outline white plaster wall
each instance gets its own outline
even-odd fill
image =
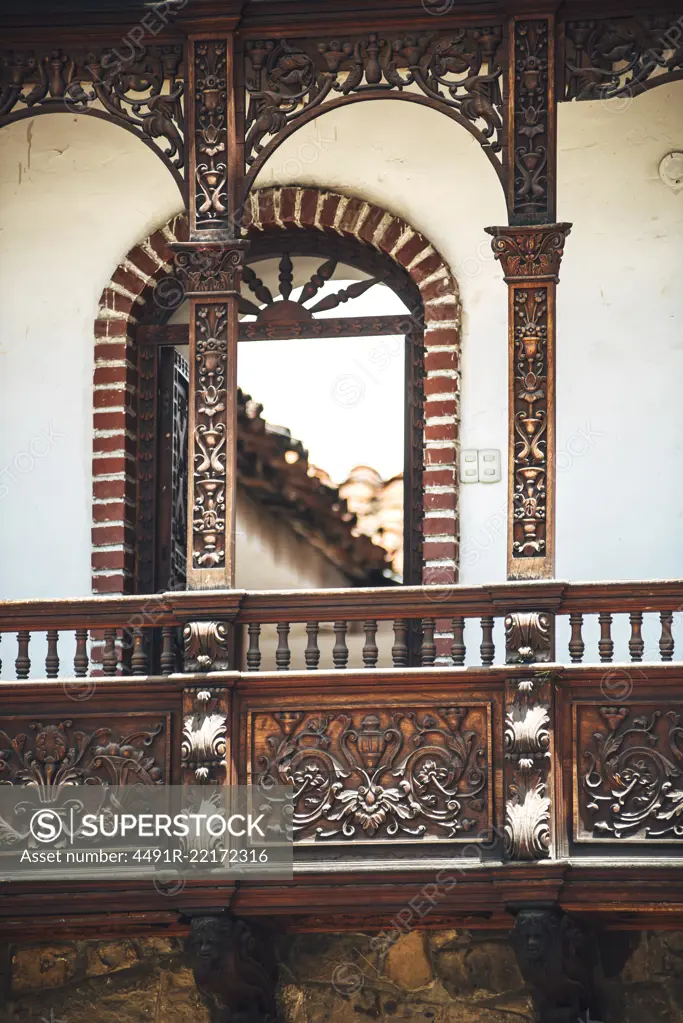
[[[92,422],[93,330],[100,295],[116,267],[132,247],[183,207],[177,187],[161,161],[129,132],[93,118],[54,113],[26,120],[2,129],[0,167],[0,469],[0,595],[5,598],[82,596],[90,594],[90,536],[92,517]],[[50,443],[40,440],[43,433],[51,435]]]
[[[683,446],[681,296],[683,193],[674,196],[657,177],[658,162],[670,149],[683,149],[683,109],[681,83],[652,91],[618,113],[602,104],[560,105],[559,217],[575,223],[567,245],[558,302],[558,576],[568,578],[670,577],[683,574],[681,450]],[[93,119],[51,114],[2,129],[0,165],[0,470],[9,467],[0,480],[0,594],[7,597],[75,595],[90,592],[92,328],[100,292],[126,251],[180,209],[177,187],[159,160],[130,134]],[[303,128],[282,147],[262,174],[258,184],[293,183],[328,187],[369,199],[403,216],[440,248],[460,283],[463,306],[463,358],[462,441],[465,446],[507,448],[506,290],[483,227],[506,222],[503,195],[494,173],[475,141],[464,131],[435,112],[399,102],[375,101],[331,112]],[[497,485],[462,487],[462,578],[465,583],[505,578],[505,481]],[[60,434],[42,457],[41,430]]]

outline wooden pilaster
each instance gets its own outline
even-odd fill
[[[246,243],[241,239],[239,199],[243,175],[244,118],[234,32],[190,35],[188,43],[187,170],[189,242],[176,246],[176,273],[190,303],[188,510],[187,587],[191,589],[230,588],[234,583],[234,546],[236,451],[236,371],[238,328],[238,301]]]

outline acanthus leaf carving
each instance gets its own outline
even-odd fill
[[[184,708],[181,755],[185,784],[218,784],[225,780],[227,747],[228,698],[226,689],[217,687],[184,690]]]
[[[505,846],[508,856],[513,860],[539,860],[548,856],[551,842],[551,804],[548,785],[551,738],[547,680],[536,678],[508,684],[504,739],[506,770]]]
[[[254,770],[265,791],[274,783],[290,785],[294,788],[293,833],[297,842],[422,838],[427,840],[450,839],[474,831],[489,833],[488,710],[483,707],[469,707],[388,711],[355,710],[342,713],[318,714],[304,711],[255,715]]]
[[[185,624],[183,631],[183,638],[185,658],[185,672],[198,672],[221,671],[229,670],[230,664],[230,627],[226,622],[207,621],[196,621]]]

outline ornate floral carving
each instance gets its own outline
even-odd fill
[[[552,55],[549,41],[550,21],[546,19],[514,21],[514,88],[512,117],[513,121],[509,204],[511,222],[546,222],[554,217],[554,167],[551,162],[552,126],[550,109],[553,95],[552,70]]]
[[[35,108],[65,109],[77,113],[102,112],[99,105],[110,119],[136,131],[143,139],[153,144],[179,181],[184,158],[182,100],[184,85],[180,73],[183,52],[181,45],[137,47],[135,59],[123,58],[114,50],[80,51],[67,54],[59,49],[43,53],[9,51],[2,56],[3,75],[0,90],[0,120],[9,121]]]
[[[634,96],[647,89],[674,80],[683,68],[683,38],[680,28],[680,11],[669,14],[647,15],[635,18],[571,21],[566,24],[565,98],[570,100],[607,99],[620,96]]]
[[[479,835],[488,832],[489,773],[487,764],[488,708],[479,706],[432,709],[353,711],[326,715],[308,712],[289,712],[287,717],[270,714],[256,714],[255,727],[254,769],[265,792],[272,782],[294,786],[293,832],[297,841],[396,839],[414,838],[451,839],[476,830]]]
[[[220,783],[225,778],[227,745],[227,691],[222,688],[185,689],[183,696],[184,711],[181,756],[186,784]]]
[[[270,948],[261,934],[241,920],[227,916],[193,917],[186,947],[197,986],[210,1007],[212,1023],[276,1023],[275,989],[277,977],[275,961]]]
[[[196,569],[225,567],[226,493],[227,392],[228,308],[226,303],[194,306],[195,334],[194,415],[191,427],[193,439],[192,492],[192,564]]]
[[[557,282],[566,239],[571,230],[571,224],[562,223],[541,228],[532,227],[502,228],[486,228],[487,232],[493,236],[492,248],[496,257],[502,264],[506,282],[525,281],[529,278],[548,278]]]
[[[230,629],[226,622],[206,621],[186,623],[183,632],[183,637],[185,657],[185,672],[194,672],[224,671],[230,668],[230,654],[229,649]]]
[[[506,653],[506,663],[520,663],[547,662],[553,659],[553,616],[543,612],[518,612],[507,615],[505,619]]]
[[[503,136],[502,85],[504,69],[503,31],[501,25],[391,38],[374,33],[332,40],[255,40],[246,44],[246,83],[250,99],[247,117],[247,162],[255,161],[267,142],[287,129],[289,125],[336,95],[347,96],[402,91],[410,87],[466,124],[485,149],[494,154],[501,153]]]
[[[165,780],[164,760],[165,756],[165,739],[159,739],[165,732],[164,721],[145,727],[134,727],[134,719],[121,721],[125,728],[135,728],[130,733],[114,727],[97,727],[93,721],[75,717],[48,724],[35,720],[27,720],[24,731],[9,730],[12,719],[4,719],[5,728],[0,730],[0,784],[35,787],[47,801],[58,786],[104,784],[118,785],[137,784],[162,784]]]
[[[556,908],[524,907],[517,912],[513,934],[513,945],[520,970],[525,982],[531,989],[535,1012],[534,1019],[541,1023],[579,1023],[580,1019],[599,1018],[591,1016],[591,1011],[596,1011],[592,990],[592,966],[595,961],[595,954],[589,934],[576,922]]]
[[[227,43],[225,39],[195,41],[194,46],[195,90],[194,100],[195,120],[194,144],[195,148],[194,173],[195,205],[195,219],[191,229],[224,228],[229,226],[227,149],[228,145],[228,92]]]
[[[664,711],[650,707],[580,707],[578,711],[578,736],[585,768],[580,777],[580,806],[579,839],[596,838],[638,841],[662,839],[669,842],[683,839],[683,731],[680,709]]]

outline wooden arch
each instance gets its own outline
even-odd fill
[[[425,583],[457,582],[459,528],[456,460],[458,447],[460,380],[460,306],[457,286],[449,267],[428,240],[400,217],[360,199],[326,191],[294,186],[253,191],[244,210],[245,233],[255,239],[284,232],[308,231],[356,242],[390,259],[412,279],[422,307],[414,316],[424,323],[423,343],[413,348],[419,359],[423,398],[415,417],[415,431],[424,470],[423,485],[419,491],[419,544],[422,548],[422,578]],[[180,215],[132,249],[115,272],[102,294],[95,327],[92,584],[95,593],[127,593],[136,589],[135,531],[151,526],[136,521],[136,506],[141,490],[150,485],[149,475],[137,468],[153,462],[155,451],[137,451],[137,437],[145,447],[145,424],[154,422],[156,396],[144,387],[152,368],[145,360],[150,347],[137,344],[140,324],[160,322],[168,305],[167,290],[176,286],[171,272],[172,244],[187,239],[187,220]]]

